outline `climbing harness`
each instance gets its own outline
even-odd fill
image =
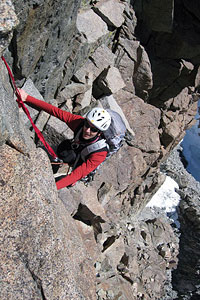
[[[19,108],[22,108],[25,113],[30,121],[32,126],[34,129],[39,139],[47,150],[49,154],[53,157],[53,161],[52,163],[60,164],[63,162],[57,156],[54,151],[46,141],[45,141],[44,137],[41,132],[34,123],[27,108],[26,107],[23,102],[19,91],[16,85],[14,77],[9,66],[6,61],[4,57],[2,56],[1,58],[5,64],[6,67],[12,82],[13,86],[17,98],[16,102],[17,101]]]

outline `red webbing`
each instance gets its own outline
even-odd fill
[[[17,102],[19,107],[23,107],[22,108],[30,121],[39,139],[43,144],[49,153],[53,158],[57,158],[56,154],[55,153],[48,143],[45,140],[41,132],[34,123],[32,119],[28,110],[24,104],[24,102],[23,102],[19,91],[16,85],[15,80],[10,68],[7,63],[4,57],[3,56],[1,57],[4,62],[7,69],[10,77],[12,81],[15,91],[15,93],[17,97]]]

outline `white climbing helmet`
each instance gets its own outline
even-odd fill
[[[99,107],[95,107],[97,108],[94,108],[86,114],[86,119],[91,123],[97,128],[101,131],[106,131],[109,127],[111,123],[111,117],[109,113],[104,109]]]

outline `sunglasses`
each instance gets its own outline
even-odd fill
[[[99,132],[99,130],[95,127],[90,125],[86,119],[84,121],[84,125],[86,128],[90,128],[90,131],[94,133]]]

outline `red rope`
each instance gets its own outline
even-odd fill
[[[43,144],[51,156],[55,159],[57,159],[57,156],[53,150],[50,146],[45,140],[44,137],[41,132],[34,123],[32,119],[28,110],[24,104],[24,102],[23,102],[19,91],[16,85],[15,80],[10,68],[7,63],[4,57],[3,56],[1,57],[4,62],[7,69],[10,77],[12,81],[14,87],[15,93],[17,97],[17,102],[20,109],[21,106],[30,121],[32,126],[34,129],[39,139]]]

